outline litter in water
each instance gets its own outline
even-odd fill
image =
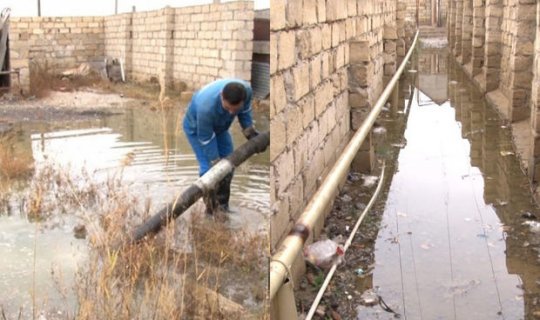
[[[318,267],[325,268],[331,267],[334,262],[338,262],[336,263],[339,264],[343,261],[344,250],[342,246],[335,241],[329,239],[317,241],[306,247],[304,251],[304,255],[307,261]]]
[[[376,184],[379,178],[380,177],[375,176],[363,175],[362,177],[364,181],[363,184],[364,187],[371,187]]]
[[[378,127],[373,129],[373,133],[378,134],[383,134],[387,132],[387,130],[383,127]]]

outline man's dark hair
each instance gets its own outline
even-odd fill
[[[244,85],[238,82],[231,82],[226,85],[223,90],[223,97],[225,100],[233,105],[238,105],[240,102],[245,101],[247,93],[245,88]]]

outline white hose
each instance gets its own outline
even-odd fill
[[[352,242],[356,233],[358,230],[365,216],[371,208],[377,199],[383,184],[385,169],[385,162],[383,162],[380,178],[375,192],[364,210],[358,219],[351,233],[344,246],[344,254],[346,253]],[[310,320],[314,315],[322,297],[336,270],[338,261],[335,261],[332,266],[325,279],[305,319],[306,320]]]

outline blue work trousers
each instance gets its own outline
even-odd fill
[[[198,139],[196,135],[190,135],[184,131],[185,134],[195,154],[197,160],[199,164],[199,175],[201,176],[207,172],[211,167],[211,161],[216,159],[208,159],[208,158],[203,151],[202,144]],[[233,152],[234,148],[231,135],[227,130],[223,132],[218,134],[217,133],[214,139],[216,139],[219,157],[222,158],[226,157]]]

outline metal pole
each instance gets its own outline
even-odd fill
[[[118,14],[118,0],[115,0],[115,15]]]
[[[299,254],[317,222],[321,217],[336,193],[340,184],[346,176],[349,171],[351,163],[358,152],[367,135],[369,134],[374,123],[404,70],[408,61],[412,55],[418,39],[419,32],[417,31],[412,45],[402,63],[386,87],[362,125],[356,132],[315,194],[311,199],[289,234],[282,242],[274,255],[270,264],[270,288],[269,299],[273,300],[277,293],[288,277],[288,271]]]
[[[41,0],[37,0],[38,18],[39,17],[41,17]]]

